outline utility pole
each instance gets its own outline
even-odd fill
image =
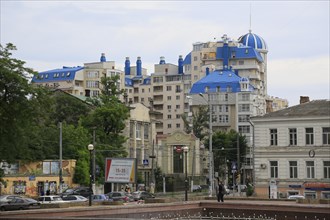
[[[95,178],[96,174],[95,176],[96,172],[96,167],[95,163],[96,164],[95,160],[97,159],[95,159],[96,155],[95,154],[96,150],[94,149],[93,152],[93,160],[92,167],[93,183],[92,187],[93,189],[93,193],[96,194],[96,193],[95,189],[96,190],[95,184],[96,176]],[[94,147],[95,148],[96,144],[95,146],[95,127],[93,130],[93,145]]]
[[[239,138],[239,133],[237,133],[237,172],[239,173],[237,182],[238,192],[239,193],[241,192],[240,183],[240,174],[241,176],[240,171],[240,153]]]
[[[62,167],[62,122],[59,122],[60,133],[59,138],[60,138],[59,143],[59,193],[62,193],[62,184],[63,180]]]

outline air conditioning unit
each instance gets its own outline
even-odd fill
[[[266,169],[267,165],[265,164],[260,164],[261,169]]]

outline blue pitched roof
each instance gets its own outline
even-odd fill
[[[191,64],[191,52],[188,54],[187,54],[183,62],[183,65],[187,65]]]
[[[231,92],[239,92],[241,91],[239,82],[243,79],[237,75],[231,70],[216,70],[195,83],[193,85],[190,91],[190,94],[194,94],[205,93],[207,86],[209,92],[217,92],[220,87],[220,92],[225,92],[227,91],[227,87],[231,87]],[[252,91],[254,90],[253,86],[249,85],[249,90]]]
[[[244,46],[240,47],[228,47],[229,51],[229,55],[228,53],[230,59],[234,59],[232,55],[235,54],[235,59],[247,59],[251,58],[256,59],[261,62],[263,62],[263,59],[259,52],[257,51],[253,48],[247,46]],[[224,47],[218,47],[217,50],[216,55],[216,59],[224,59]]]
[[[65,67],[65,66],[61,69],[56,69],[43,72],[39,72],[36,76],[33,77],[32,82],[37,83],[52,82],[57,81],[61,81],[74,80],[76,72],[81,70],[85,68],[83,67],[78,66],[76,67]]]

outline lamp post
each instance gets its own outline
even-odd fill
[[[93,144],[89,144],[88,147],[88,148],[90,155],[90,176],[89,191],[89,206],[92,206],[92,190],[93,174],[93,165],[92,154],[94,151],[94,146]]]
[[[213,181],[213,157],[212,140],[212,111],[211,107],[212,107],[210,100],[210,94],[208,94],[208,100],[206,100],[202,93],[199,93],[200,96],[208,103],[209,107],[209,164],[210,162],[209,169],[209,183],[210,181],[209,189],[209,193],[210,191],[209,197],[212,197],[213,193],[214,184]]]
[[[185,201],[188,201],[188,181],[187,166],[187,155],[189,148],[188,146],[184,146],[183,149],[185,156]]]

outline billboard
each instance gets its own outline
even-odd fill
[[[106,158],[105,166],[105,182],[112,183],[136,183],[137,173],[137,163],[135,158]]]

